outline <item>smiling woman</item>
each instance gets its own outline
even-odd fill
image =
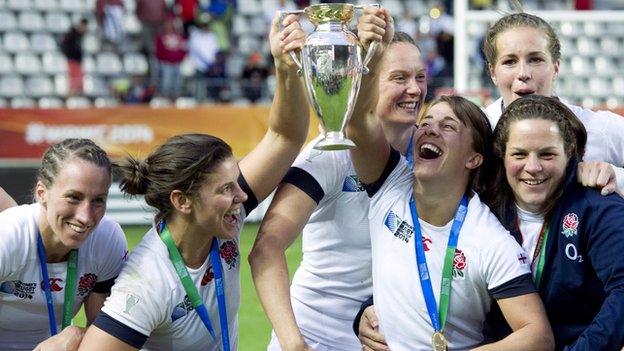
[[[502,17],[489,28],[484,39],[483,50],[491,77],[498,90],[501,97],[486,108],[492,127],[496,126],[501,115],[507,106],[520,97],[530,95],[556,96],[554,87],[558,76],[561,56],[561,44],[552,26],[540,17],[525,13],[514,13]],[[605,182],[594,177],[584,177],[592,173],[601,176],[608,172],[614,173],[613,182],[609,187],[611,192],[617,187],[624,193],[624,132],[624,118],[608,111],[595,111],[575,105],[565,104],[576,115],[587,131],[587,148],[583,161],[604,161],[611,165],[602,165],[596,162],[586,162],[581,166],[594,171],[581,173],[583,183],[604,186]]]
[[[241,291],[239,274],[241,266],[240,237],[244,218],[273,191],[288,169],[306,138],[309,123],[308,109],[300,109],[306,104],[303,86],[288,52],[301,46],[304,35],[295,15],[283,18],[284,29],[280,32],[279,16],[273,21],[270,37],[271,51],[275,59],[276,91],[269,117],[269,127],[260,143],[246,156],[238,162],[233,157],[231,148],[220,138],[203,134],[187,134],[174,136],[158,147],[144,161],[129,157],[123,163],[122,190],[131,195],[145,194],[145,201],[157,211],[153,226],[134,250],[113,288],[99,316],[87,332],[80,346],[80,350],[135,350],[139,349],[162,350],[238,350],[238,315]]]
[[[486,202],[526,251],[537,287],[545,305],[549,320],[552,325],[557,349],[582,350],[620,350],[624,343],[624,329],[620,328],[624,320],[624,265],[620,257],[624,244],[623,236],[624,200],[616,194],[602,197],[598,191],[584,187],[577,182],[577,165],[584,152],[586,131],[571,110],[555,98],[533,95],[517,99],[504,111],[494,133],[495,175],[492,189],[488,190]],[[499,338],[502,334],[500,316],[490,316],[489,323]]]
[[[127,251],[125,237],[119,225],[104,216],[111,175],[111,163],[105,152],[91,141],[86,139],[67,139],[48,148],[44,154],[35,189],[35,204],[12,207],[0,213],[0,273],[0,350],[41,350],[66,345],[70,348],[77,348],[84,330],[68,324],[84,302],[88,325],[93,321],[120,270]]]

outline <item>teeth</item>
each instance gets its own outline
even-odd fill
[[[68,226],[73,230],[76,232],[80,233],[84,233],[87,229],[85,226],[84,228],[70,223],[68,223]]]
[[[523,182],[529,185],[538,185],[544,182],[545,180],[541,179],[543,180],[523,180]]]
[[[442,154],[442,151],[436,146],[432,144],[427,143],[422,145],[421,146],[421,151],[426,150],[432,151],[433,152],[439,156]]]
[[[408,109],[412,109],[416,108],[416,102],[402,102],[398,103],[398,105],[399,107]]]
[[[237,209],[226,212],[226,215],[236,215],[240,214],[240,208],[237,208]]]

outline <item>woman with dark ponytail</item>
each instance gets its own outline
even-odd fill
[[[87,332],[80,349],[85,350],[238,350],[238,311],[240,300],[240,266],[239,237],[245,217],[274,190],[294,160],[307,136],[308,110],[305,94],[295,66],[290,60],[288,52],[301,46],[304,35],[295,16],[290,15],[283,20],[284,30],[279,33],[279,20],[274,20],[270,36],[271,49],[275,58],[277,87],[269,121],[269,128],[262,140],[251,153],[238,162],[225,142],[217,137],[201,134],[189,134],[174,136],[158,147],[144,161],[129,157],[122,164],[122,190],[131,195],[144,195],[146,202],[156,210],[154,225],[134,250],[95,323]]]

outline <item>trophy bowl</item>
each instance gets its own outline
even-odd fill
[[[325,136],[313,148],[321,150],[341,150],[354,148],[355,144],[345,137],[344,130],[352,113],[359,89],[362,74],[367,72],[366,65],[376,48],[372,45],[366,58],[362,59],[362,48],[359,43],[357,36],[347,29],[348,24],[353,18],[356,9],[360,9],[364,7],[340,3],[311,5],[302,11],[316,28],[307,38],[301,52],[301,62],[297,60],[293,52],[293,57],[299,66],[303,77],[308,98],[320,121]],[[289,12],[300,13],[301,11]]]

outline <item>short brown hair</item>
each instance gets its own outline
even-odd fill
[[[496,40],[498,35],[508,30],[523,27],[535,28],[542,31],[545,35],[548,41],[548,50],[554,63],[561,58],[561,45],[559,39],[552,26],[543,19],[537,16],[522,12],[523,13],[515,13],[507,15],[501,18],[488,28],[483,41],[482,51],[489,68],[493,68],[495,64],[498,54],[496,44]]]

